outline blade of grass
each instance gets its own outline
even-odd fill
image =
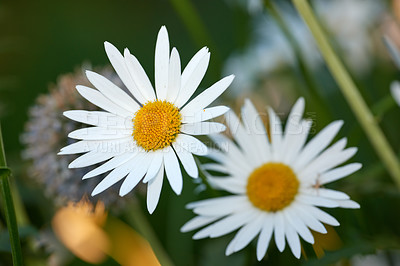
[[[323,100],[318,91],[316,82],[312,74],[309,70],[303,53],[299,43],[282,15],[277,5],[274,1],[268,0],[264,0],[264,4],[268,14],[272,16],[278,26],[288,42],[292,48],[295,56],[295,63],[298,69],[298,73],[302,82],[306,85],[305,92],[306,93],[310,94],[310,97],[315,100],[313,101],[318,103],[319,110],[326,113],[323,114],[326,119],[329,116],[326,112],[326,108],[320,108],[324,107]]]
[[[7,227],[9,232],[13,263],[14,266],[23,265],[22,260],[22,255],[19,236],[17,223],[15,211],[9,182],[9,178],[11,171],[7,167],[2,136],[1,129],[1,123],[0,126],[0,186],[4,212],[7,224]]]
[[[371,144],[391,175],[398,188],[400,188],[400,165],[392,149],[374,117],[349,74],[340,60],[333,50],[326,37],[308,2],[305,0],[293,0],[294,5],[308,26],[314,37],[321,53],[325,60],[331,72],[358,121],[364,130]]]

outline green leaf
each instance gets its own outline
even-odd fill
[[[8,168],[4,167],[0,167],[0,178],[9,177],[11,174],[11,170]]]

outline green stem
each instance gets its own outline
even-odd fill
[[[312,74],[309,70],[306,61],[299,44],[295,37],[292,33],[284,18],[280,15],[280,11],[274,2],[270,0],[264,0],[264,4],[270,15],[272,16],[292,48],[295,56],[295,62],[297,66],[297,75],[301,82],[305,84],[306,88],[301,90],[305,92],[303,94],[309,95],[317,107],[320,114],[324,118],[328,119],[330,115],[326,110],[323,100],[321,96],[318,91],[318,87],[316,82]]]
[[[340,88],[349,105],[365,132],[376,152],[388,170],[396,184],[400,189],[400,165],[394,153],[385,137],[360,93],[355,84],[346,70],[342,63],[338,58],[328,41],[311,8],[306,0],[293,0],[293,2],[300,14],[310,29],[325,60],[327,65]]]
[[[306,66],[304,58],[302,54],[301,49],[295,37],[294,37],[285,21],[280,14],[279,10],[274,3],[270,0],[265,0],[264,3],[270,15],[272,16],[284,35],[287,40],[291,45],[293,49],[294,55],[295,53],[296,62],[300,70],[302,77],[311,90],[313,96],[316,96],[316,85],[312,76],[308,70]]]
[[[0,181],[0,186],[2,199],[4,206],[4,211],[10,238],[11,249],[12,253],[13,265],[16,266],[23,265],[22,260],[22,255],[20,243],[17,223],[15,211],[9,181],[10,172],[7,168],[6,160],[1,130],[1,123],[0,126]]]
[[[17,222],[18,226],[21,227],[25,226],[29,224],[29,219],[21,197],[15,183],[11,183],[11,192],[13,197],[13,201],[16,214]]]
[[[7,168],[7,164],[6,160],[4,147],[3,143],[1,127],[1,123],[0,125],[0,167],[2,167]]]
[[[152,228],[142,211],[142,210],[138,204],[134,204],[134,208],[129,210],[128,218],[133,225],[143,236],[150,244],[155,254],[161,265],[170,266],[174,265],[167,253],[160,242]]]

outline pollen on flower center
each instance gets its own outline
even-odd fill
[[[299,182],[293,170],[287,165],[280,163],[266,163],[252,172],[248,179],[247,188],[247,196],[254,206],[260,209],[273,212],[281,210],[290,204],[294,199],[298,191],[299,186]]]
[[[134,125],[133,137],[137,144],[148,151],[161,149],[172,144],[172,143],[176,138],[180,130],[181,122],[181,115],[178,108],[169,102],[158,100],[150,102],[143,105],[143,107],[136,112],[135,116],[132,120]]]

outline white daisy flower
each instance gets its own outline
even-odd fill
[[[85,175],[83,179],[92,178],[101,174],[111,171],[95,188],[91,195],[96,195],[123,179],[119,194],[123,196],[130,192],[144,177],[143,182],[147,184],[147,206],[150,213],[154,212],[159,199],[165,170],[167,178],[174,192],[180,195],[183,183],[178,157],[189,176],[197,178],[198,171],[193,155],[205,155],[208,147],[191,135],[202,135],[224,131],[225,125],[218,123],[205,121],[224,114],[229,107],[221,106],[205,108],[227,89],[234,77],[229,76],[222,79],[189,101],[203,78],[209,64],[210,54],[206,46],[197,52],[182,72],[180,58],[176,48],[170,49],[167,29],[163,25],[158,34],[155,50],[155,90],[138,60],[125,48],[123,56],[111,43],[105,42],[105,50],[113,67],[133,97],[104,77],[91,71],[86,72],[87,77],[97,90],[83,86],[76,86],[79,94],[105,111],[93,112],[77,110],[64,112],[65,117],[93,126],[71,132],[68,136],[79,141],[61,149],[60,154],[69,154],[86,153],[70,163],[69,168],[78,168],[105,162]]]
[[[198,215],[183,226],[180,231],[185,232],[207,226],[193,235],[194,240],[208,237],[215,238],[240,229],[226,249],[226,256],[243,249],[258,235],[257,250],[257,257],[260,261],[267,251],[272,235],[279,250],[283,251],[285,247],[285,237],[294,256],[300,258],[301,249],[299,236],[309,243],[314,243],[314,238],[309,229],[322,233],[327,233],[323,223],[335,226],[340,225],[336,219],[317,207],[326,207],[359,208],[359,204],[351,200],[345,193],[321,187],[326,184],[344,177],[360,169],[361,164],[353,163],[343,166],[339,166],[353,156],[357,152],[356,148],[345,148],[347,140],[344,138],[327,148],[342,126],[342,121],[332,122],[305,145],[312,122],[302,119],[304,108],[304,101],[301,97],[292,109],[284,133],[280,120],[273,110],[269,109],[270,132],[269,137],[256,110],[250,101],[246,100],[242,110],[242,124],[232,111],[226,115],[226,121],[236,143],[224,136],[218,134],[211,137],[220,149],[209,149],[209,157],[218,162],[204,165],[205,169],[226,173],[227,177],[208,176],[210,183],[215,187],[226,191],[235,195],[208,199],[188,204],[188,208]]]

